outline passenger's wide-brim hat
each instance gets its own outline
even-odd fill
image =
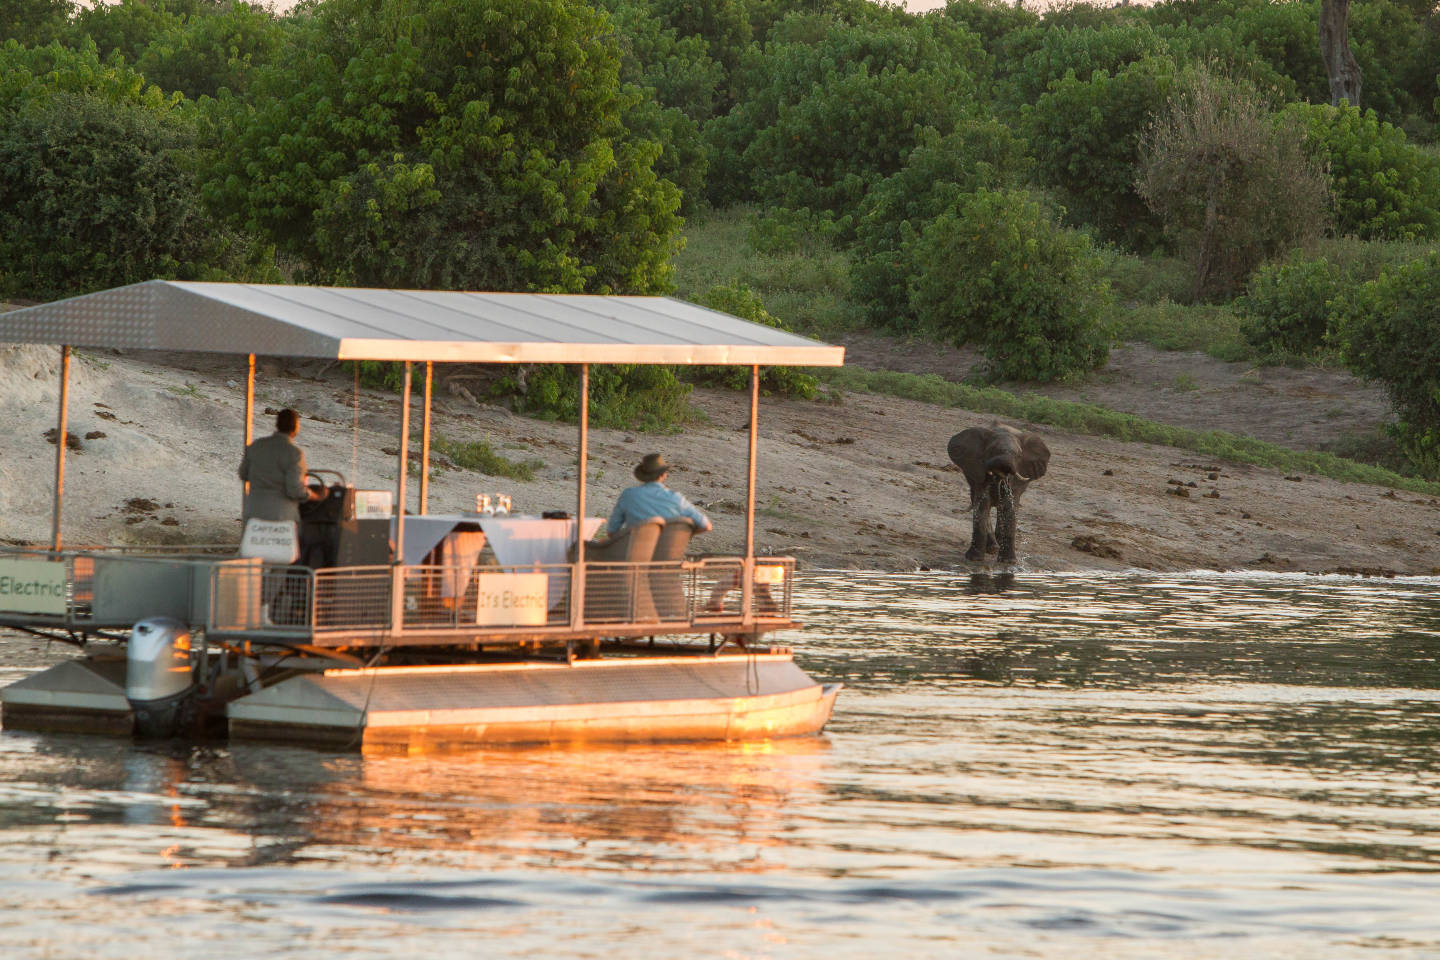
[[[650,482],[656,480],[667,472],[670,468],[661,454],[647,454],[634,470],[635,477],[643,482]]]

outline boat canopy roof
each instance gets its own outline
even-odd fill
[[[400,360],[471,363],[613,363],[842,366],[844,349],[673,298],[663,297],[404,290],[151,280],[0,314],[0,342],[52,344],[76,347],[266,355],[347,360]]]

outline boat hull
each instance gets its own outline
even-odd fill
[[[0,690],[0,721],[6,730],[26,730],[48,732],[83,733],[128,737],[135,731],[134,715],[125,689],[126,663],[124,658],[90,658],[66,661],[24,678]]]
[[[819,685],[783,654],[694,658],[646,658],[579,661],[574,664],[512,664],[335,670],[291,678],[227,706],[230,738],[308,742],[333,748],[388,752],[427,752],[499,744],[755,740],[812,735],[821,732],[831,713],[840,685]]]

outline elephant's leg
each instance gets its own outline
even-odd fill
[[[1001,479],[999,484],[996,525],[996,537],[998,544],[998,562],[1013,563],[1016,559],[1015,543],[1017,522],[1016,509],[1016,501],[1009,479]]]
[[[990,536],[990,519],[991,503],[988,488],[981,488],[976,494],[972,504],[972,539],[965,556],[968,561],[984,561],[987,543]]]

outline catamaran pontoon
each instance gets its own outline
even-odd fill
[[[839,686],[817,684],[794,663],[789,648],[762,645],[765,634],[793,627],[794,558],[756,556],[754,532],[758,388],[760,365],[839,366],[844,350],[669,298],[468,293],[152,281],[0,314],[0,342],[50,344],[62,348],[51,546],[0,550],[0,626],[74,643],[87,653],[0,689],[5,727],[182,736],[217,730],[233,737],[315,742],[341,747],[420,749],[475,743],[768,738],[818,733],[829,718]],[[303,517],[301,566],[254,538],[241,554],[61,546],[70,350],[74,347],[236,354],[248,357],[243,441],[252,439],[255,355],[404,362],[395,490],[358,491],[340,475],[313,472],[327,495]],[[581,377],[575,518],[585,518],[589,365],[593,363],[729,364],[751,367],[745,551],[740,557],[684,558],[685,529],[672,524],[643,527],[597,556],[586,544],[594,525],[567,518],[437,517],[427,512],[431,384],[435,363],[574,363]],[[412,363],[425,364],[419,513],[407,516]],[[495,562],[475,562],[481,540],[491,543]]]

